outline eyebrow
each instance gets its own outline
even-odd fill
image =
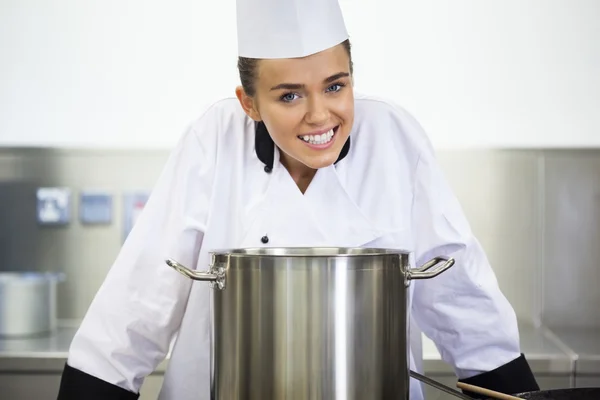
[[[275,86],[270,89],[271,91],[284,89],[289,90],[298,90],[303,88],[306,86],[303,84],[286,83],[282,83]],[[341,78],[350,76],[350,74],[346,72],[340,72],[333,75],[323,80],[323,83],[330,83]]]

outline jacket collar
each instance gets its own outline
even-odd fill
[[[265,172],[269,173],[273,170],[275,145],[263,121],[255,123],[255,150],[259,159],[265,166]],[[339,162],[348,154],[350,147],[350,136],[344,145],[340,154],[335,163]]]

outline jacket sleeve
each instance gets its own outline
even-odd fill
[[[171,258],[191,267],[196,267],[210,207],[216,148],[216,139],[201,132],[218,130],[210,125],[210,119],[206,118],[189,127],[168,159],[144,209],[94,298],[72,342],[63,375],[58,399],[135,399],[144,380],[168,354],[171,341],[178,329],[183,316],[192,282],[166,265],[165,260]]]
[[[525,357],[522,353],[518,358],[491,371],[486,372],[467,378],[461,380],[462,382],[473,385],[509,394],[517,394],[525,392],[536,391],[540,389]],[[487,399],[488,396],[478,394],[463,390],[464,393],[474,398]]]
[[[415,260],[418,266],[436,256],[444,255],[453,257],[456,262],[453,267],[432,279],[414,281],[412,310],[414,318],[420,328],[436,345],[444,361],[453,366],[459,379],[471,382],[486,373],[488,377],[507,371],[503,366],[512,367],[510,374],[515,380],[509,390],[536,390],[537,386],[528,365],[520,351],[519,334],[515,312],[500,289],[496,277],[480,243],[474,236],[458,201],[445,179],[435,159],[432,147],[428,142],[423,148],[418,159],[415,172],[412,222],[415,241]],[[492,380],[485,379],[478,382],[489,384]]]

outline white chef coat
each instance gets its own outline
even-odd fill
[[[209,284],[192,281],[165,265],[165,259],[172,258],[191,268],[207,270],[211,249],[270,246],[366,246],[407,249],[413,252],[413,267],[441,254],[456,258],[454,267],[433,279],[413,282],[410,290],[412,319],[411,368],[422,371],[418,328],[434,341],[444,361],[453,366],[459,379],[497,368],[521,355],[515,312],[498,287],[497,280],[456,199],[443,176],[429,140],[417,122],[403,108],[383,99],[356,95],[350,151],[339,163],[319,170],[304,195],[279,160],[277,147],[272,172],[267,174],[255,151],[255,127],[234,97],[216,103],[188,128],[172,153],[142,213],[92,303],[72,343],[68,359],[70,366],[137,393],[144,380],[168,354],[171,340],[176,336],[160,396],[161,400],[190,400],[209,399],[209,351],[210,345]],[[422,387],[411,379],[411,399],[423,399]],[[268,234],[268,245],[260,241]]]

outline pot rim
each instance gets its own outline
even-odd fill
[[[345,257],[384,256],[396,255],[407,256],[412,252],[402,249],[358,247],[263,247],[250,247],[248,248],[233,248],[210,251],[210,254],[217,256],[226,256],[238,258],[259,256],[266,257],[280,257],[284,258],[295,257],[309,258],[326,257]]]

